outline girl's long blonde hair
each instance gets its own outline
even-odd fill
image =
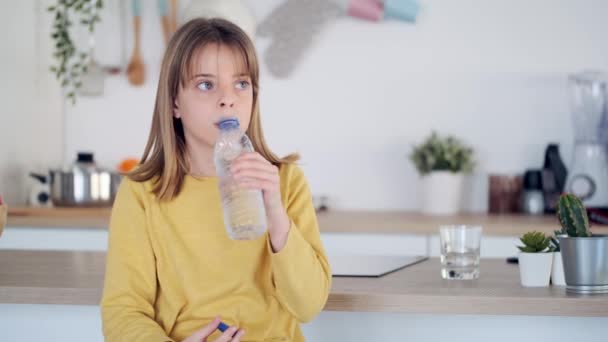
[[[172,200],[181,190],[185,176],[190,169],[186,152],[186,144],[183,127],[180,119],[174,118],[173,113],[174,105],[180,86],[183,87],[189,78],[192,59],[196,52],[208,44],[218,44],[228,46],[241,54],[251,79],[253,94],[253,103],[250,123],[246,133],[251,139],[254,149],[266,159],[276,166],[297,161],[300,156],[293,154],[280,158],[272,153],[265,141],[262,129],[259,106],[259,68],[257,56],[252,42],[245,32],[233,23],[222,19],[205,19],[199,18],[190,21],[177,30],[170,40],[163,58],[150,133],[139,167],[126,175],[131,179],[138,182],[153,180],[153,192],[159,200]]]

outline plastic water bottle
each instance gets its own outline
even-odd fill
[[[253,152],[254,150],[250,140],[247,135],[241,132],[238,118],[226,118],[219,122],[220,135],[214,147],[214,159],[217,175],[219,179],[219,189],[222,201],[225,227],[229,237],[234,240],[250,240],[258,238],[265,233],[267,226],[265,209],[261,190],[247,189],[239,187],[235,182],[229,169],[233,160],[244,152]]]

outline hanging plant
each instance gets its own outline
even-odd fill
[[[86,27],[91,34],[94,32],[95,24],[101,21],[98,14],[99,10],[103,8],[103,0],[58,0],[56,4],[48,7],[48,11],[54,14],[54,19],[51,36],[54,42],[54,47],[53,56],[56,60],[56,64],[50,67],[50,71],[55,74],[56,78],[60,83],[66,98],[71,99],[73,104],[76,102],[76,91],[82,84],[79,78],[87,72],[87,62],[88,53],[79,49],[75,44],[69,32],[70,28],[73,24],[71,18],[76,18],[80,24]]]

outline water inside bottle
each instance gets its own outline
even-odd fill
[[[225,226],[228,236],[234,240],[250,240],[258,238],[265,233],[267,224],[262,193],[260,190],[241,188],[234,180],[229,170],[233,160],[244,151],[254,150],[245,134],[239,139],[233,139],[236,138],[227,136],[226,141],[221,141],[216,153],[216,167],[220,181],[219,186],[222,202]]]

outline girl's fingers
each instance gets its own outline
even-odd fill
[[[257,179],[246,179],[239,182],[239,186],[243,188],[250,189],[257,189],[262,190],[266,192],[273,192],[278,190],[278,187],[276,183],[268,181]]]
[[[190,337],[194,339],[194,340],[199,341],[203,340],[203,341],[216,330],[220,322],[220,318],[216,317],[214,320],[204,327],[197,331]]]
[[[260,155],[256,153],[245,153],[240,156],[232,162],[231,168],[231,172],[237,172],[241,169],[253,168],[262,170],[266,170],[272,173],[278,174],[278,167],[277,167],[266,160]]]
[[[226,342],[233,341],[233,337],[237,332],[238,328],[233,326],[228,329],[219,337],[214,341],[219,342]]]
[[[277,176],[263,171],[247,169],[246,170],[242,170],[233,175],[233,176],[236,181],[253,180],[264,181],[274,183],[278,183],[279,180]]]
[[[241,328],[233,338],[231,341],[232,342],[240,342],[242,337],[245,333],[246,332],[242,329]]]

